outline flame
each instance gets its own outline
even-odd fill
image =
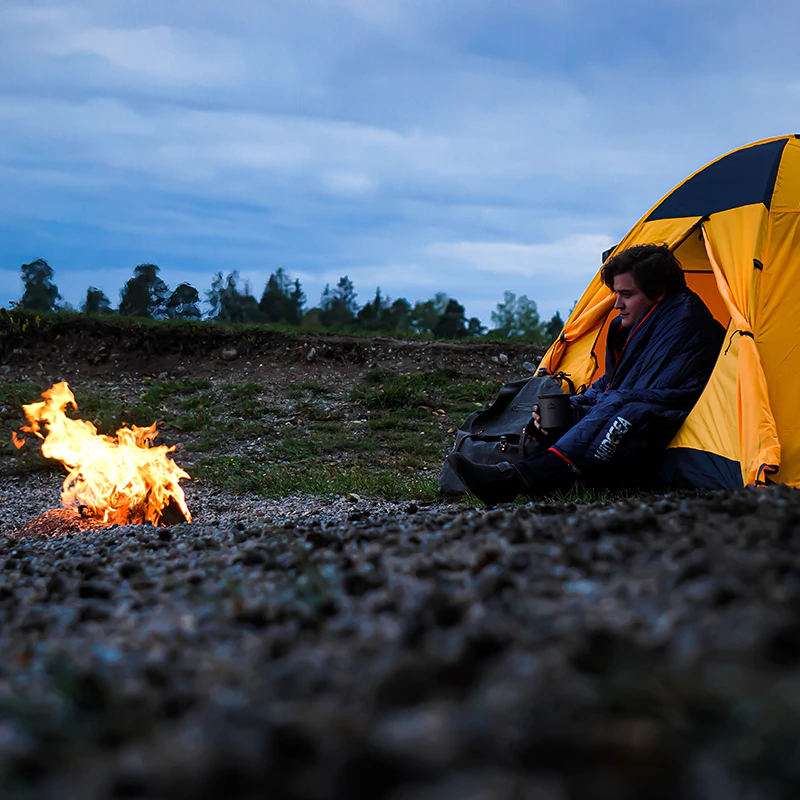
[[[67,405],[78,408],[68,383],[61,381],[42,393],[43,401],[22,406],[30,425],[21,428],[43,440],[41,449],[43,456],[61,461],[68,471],[61,496],[64,505],[110,525],[150,522],[155,525],[164,524],[165,513],[175,517],[177,510],[187,522],[192,520],[179,479],[191,477],[168,456],[176,447],[152,446],[152,441],[157,435],[156,422],[147,427],[132,426],[120,428],[114,436],[100,435],[92,422],[70,419],[65,412]],[[13,435],[15,446],[21,447],[26,440]],[[46,434],[41,433],[46,424]]]

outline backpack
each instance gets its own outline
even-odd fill
[[[539,395],[561,391],[560,380],[566,380],[572,393],[575,388],[565,375],[556,374],[522,379],[505,384],[492,404],[483,409],[470,414],[457,430],[455,444],[450,452],[460,452],[471,460],[481,464],[497,464],[505,461],[516,462],[542,451],[545,447],[532,436],[533,425],[532,416],[533,406],[537,404]],[[445,460],[439,476],[441,494],[461,494],[469,491]]]

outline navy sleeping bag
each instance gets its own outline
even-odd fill
[[[635,469],[640,465],[655,465],[699,398],[711,374],[724,341],[724,329],[694,292],[687,288],[649,308],[631,329],[622,328],[620,317],[612,321],[607,339],[606,372],[586,392],[571,399],[576,424],[550,448],[578,471],[597,471],[615,467]]]

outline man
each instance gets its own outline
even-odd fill
[[[697,295],[687,287],[680,264],[666,245],[639,245],[618,253],[603,266],[601,279],[616,295],[614,307],[619,313],[610,325],[606,350],[606,373],[583,394],[571,397],[573,426],[556,441],[541,429],[538,407],[534,407],[533,419],[539,438],[549,449],[514,464],[478,465],[457,452],[448,456],[448,462],[470,491],[489,505],[513,500],[517,495],[545,492],[567,488],[578,479],[593,483],[639,482],[647,474],[653,475],[660,457],[694,406],[710,376],[723,343],[724,330]]]

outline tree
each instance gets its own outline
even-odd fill
[[[121,292],[119,310],[120,316],[147,317],[155,319],[164,319],[167,315],[166,305],[169,294],[169,288],[159,276],[160,269],[156,264],[147,263],[137,265],[134,270],[134,276],[127,281]]]
[[[366,330],[386,330],[386,319],[390,302],[389,298],[383,298],[380,291],[380,287],[377,287],[374,299],[363,306],[357,314],[357,319],[360,327]]]
[[[256,322],[261,320],[261,313],[259,309],[258,302],[251,293],[249,283],[245,281],[243,292],[238,288],[237,283],[239,279],[238,271],[233,271],[224,278],[221,272],[217,273],[212,282],[211,287],[206,293],[208,299],[212,307],[211,317],[217,321],[226,322]]]
[[[168,299],[166,303],[166,311],[168,319],[198,319],[202,316],[199,306],[200,298],[197,289],[188,283],[184,282],[177,286]]]
[[[276,272],[270,275],[259,303],[259,308],[265,321],[277,323],[299,324],[302,317],[302,307],[306,299],[298,279],[293,284],[283,268],[279,267]]]
[[[306,296],[302,289],[299,279],[295,279],[290,297],[292,304],[292,319],[288,320],[292,324],[300,324],[303,317],[303,309],[306,300]]]
[[[399,298],[393,302],[389,308],[384,311],[383,319],[384,321],[384,331],[406,335],[409,331],[411,326],[411,314],[412,310],[409,302],[404,298]]]
[[[558,311],[556,311],[552,318],[544,325],[544,336],[549,343],[555,340],[559,335],[564,326],[564,322],[561,317]]]
[[[472,337],[479,337],[484,335],[486,331],[486,327],[481,323],[479,318],[475,317],[471,317],[468,322],[467,326],[466,335]]]
[[[108,298],[103,291],[91,285],[87,291],[86,298],[81,308],[82,312],[88,314],[109,314],[113,312]]]
[[[437,322],[433,332],[436,337],[450,339],[463,337],[466,333],[466,327],[465,308],[454,299],[450,299],[443,313]]]
[[[299,280],[295,277],[291,295],[288,296],[292,298],[292,308],[293,318],[291,321],[293,325],[299,325],[303,318],[303,307],[306,303],[306,295],[301,285]]]
[[[417,301],[414,306],[411,312],[411,324],[414,330],[419,333],[433,333],[440,318],[444,314],[450,299],[447,294],[439,292],[433,298],[425,302]]]
[[[335,288],[331,291],[327,283],[321,298],[320,307],[322,324],[328,327],[334,326],[340,327],[352,324],[355,320],[358,309],[356,301],[356,293],[350,279],[345,275],[340,278]]]
[[[513,292],[505,291],[504,296],[504,302],[497,304],[496,311],[491,312],[491,318],[495,326],[494,330],[509,338],[519,338],[535,343],[541,342],[543,335],[542,325],[540,320],[536,303],[522,294],[518,299]]]
[[[30,263],[21,265],[21,273],[24,286],[23,296],[16,306],[20,308],[38,311],[56,311],[58,307],[58,302],[61,298],[59,291],[53,280],[54,271],[47,261],[40,258]]]

